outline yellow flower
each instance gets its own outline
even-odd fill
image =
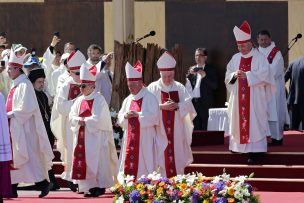
[[[138,184],[136,188],[139,190],[145,189],[144,188],[143,184]]]
[[[114,185],[114,189],[116,190],[117,189],[122,185],[118,183]]]
[[[229,187],[227,191],[228,194],[232,196],[234,194],[234,190],[233,187]]]
[[[161,187],[157,189],[157,195],[161,195],[163,192],[163,188]]]
[[[164,186],[165,182],[160,182],[159,185],[160,187]]]
[[[203,203],[209,203],[209,201],[210,200],[207,199],[203,200]]]
[[[182,195],[182,197],[187,197],[189,194],[189,192],[184,191]]]

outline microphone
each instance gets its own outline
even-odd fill
[[[139,41],[150,36],[153,36],[157,33],[153,30],[151,31],[149,31],[151,32],[147,34],[142,37],[136,39],[136,42],[140,42]]]
[[[300,33],[298,33],[295,38],[294,38],[290,41],[284,54],[282,55],[285,57],[289,51],[298,40],[298,39],[302,38],[302,34]]]
[[[151,36],[153,36],[157,33],[154,31],[150,31],[150,33],[145,35],[146,36],[142,36],[145,38]]]
[[[293,40],[297,40],[301,38],[302,38],[302,34],[300,33],[299,32],[295,38],[293,38]]]

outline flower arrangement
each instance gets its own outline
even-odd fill
[[[111,120],[112,121],[113,133],[115,145],[117,149],[120,149],[122,144],[123,132],[122,128],[117,124],[117,118],[118,114],[111,106],[110,110]]]
[[[249,176],[239,176],[232,179],[229,174],[224,173],[221,175],[213,177],[206,177],[199,173],[195,173],[184,175],[178,175],[170,179],[161,177],[160,173],[154,172],[146,176],[142,176],[137,180],[132,176],[121,174],[118,175],[118,183],[109,190],[115,194],[114,201],[116,203],[121,203],[125,202],[136,203],[146,202],[151,203],[170,203],[168,202],[184,203],[255,203],[259,202],[258,196],[253,194],[253,189],[251,185],[245,182]],[[252,173],[249,177],[252,177]]]

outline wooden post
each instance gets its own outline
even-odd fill
[[[121,43],[130,43],[134,41],[134,0],[114,0],[112,1],[113,9],[113,13],[112,11],[113,19],[113,30],[114,40],[118,41]]]
[[[115,61],[114,76],[112,85],[112,96],[111,105],[117,112],[121,107],[121,105],[124,99],[129,95],[129,91],[127,85],[125,70],[125,65],[127,61],[133,66],[139,59],[143,65],[143,82],[147,85],[154,81],[158,80],[160,76],[159,71],[156,64],[164,49],[155,44],[147,44],[147,48],[144,48],[140,43],[126,44],[124,43],[122,44],[115,40],[114,45]],[[187,69],[183,67],[182,54],[182,49],[180,45],[176,45],[172,50],[169,50],[175,58],[177,62],[175,74],[175,79],[180,82],[184,83],[186,79],[186,75]]]

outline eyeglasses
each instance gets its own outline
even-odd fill
[[[80,83],[79,88],[84,88],[88,85],[86,84],[81,84]]]

